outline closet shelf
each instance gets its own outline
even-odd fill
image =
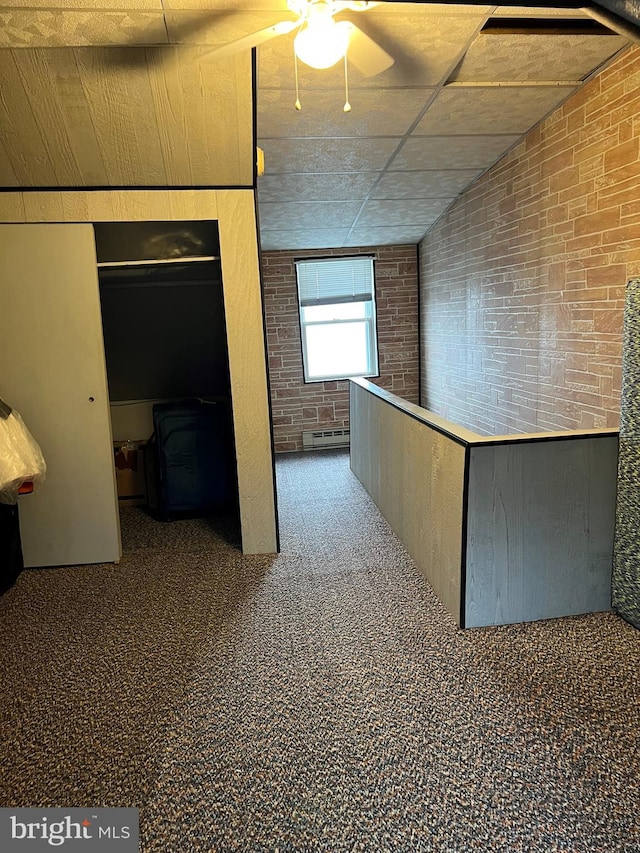
[[[109,268],[139,266],[154,266],[164,264],[179,264],[201,262],[219,261],[221,256],[195,256],[191,257],[184,257],[165,259],[156,259],[134,260],[106,262],[97,262],[97,268]]]

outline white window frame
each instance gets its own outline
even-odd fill
[[[304,377],[305,383],[342,380],[357,376],[370,377],[379,375],[377,329],[377,312],[375,298],[375,282],[374,257],[366,255],[298,259],[295,261]],[[328,375],[314,375],[309,373],[306,329],[311,327],[355,323],[361,324],[365,322],[367,368],[363,371],[356,373],[341,372]],[[322,320],[306,320],[304,308],[316,305],[335,305],[354,302],[364,303],[365,307],[365,317],[360,319]]]

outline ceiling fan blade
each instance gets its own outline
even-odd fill
[[[394,59],[385,50],[353,23],[349,21],[351,31],[348,52],[348,60],[358,68],[365,77],[375,76],[391,67],[394,63]]]
[[[271,26],[235,40],[227,44],[203,53],[201,58],[217,58],[236,54],[242,51],[256,47],[269,40],[276,37],[290,32],[299,25],[299,21],[283,20]]]

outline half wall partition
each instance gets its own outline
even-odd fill
[[[478,435],[384,390],[366,380],[355,379],[350,384],[351,467],[459,627],[466,628],[513,623],[610,610],[615,516],[618,430],[593,430],[524,434],[490,437]]]

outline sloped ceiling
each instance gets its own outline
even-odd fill
[[[381,4],[360,14],[356,23],[397,59],[392,68],[368,80],[349,69],[351,112],[344,114],[344,72],[341,66],[322,72],[299,66],[301,112],[296,112],[291,44],[284,37],[262,47],[259,53],[258,144],[265,150],[265,175],[258,182],[262,243],[264,248],[314,248],[418,242],[459,193],[510,149],[526,132],[574,92],[588,76],[627,44],[625,37],[589,26],[592,22],[583,11],[509,7],[395,4]],[[540,18],[557,22],[558,31],[526,32],[528,23]],[[513,25],[484,30],[496,18]]]
[[[351,112],[344,113],[345,85],[343,64],[321,72],[299,64],[299,96],[303,109],[296,112],[292,33],[272,40],[258,48],[257,139],[265,154],[265,173],[257,183],[263,249],[340,247],[418,241],[461,191],[501,157],[528,130],[576,90],[598,68],[628,44],[628,39],[596,24],[579,10],[392,2],[375,4],[364,12],[343,12],[396,59],[392,68],[368,79],[347,63]],[[0,0],[0,183],[2,187],[252,186],[254,154],[250,50],[223,59],[208,51],[293,15],[282,0]]]

